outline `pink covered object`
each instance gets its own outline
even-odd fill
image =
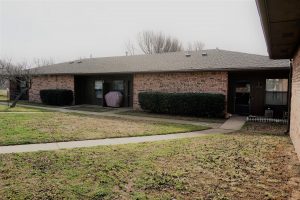
[[[108,92],[105,96],[106,105],[110,107],[120,107],[122,102],[123,96],[121,92],[115,91],[110,91],[112,92]]]

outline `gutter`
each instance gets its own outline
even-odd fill
[[[288,67],[259,67],[231,68],[205,68],[201,69],[193,68],[178,70],[163,70],[159,71],[159,70],[139,71],[132,71],[112,72],[107,72],[87,73],[89,72],[81,73],[73,73],[69,72],[57,73],[37,73],[33,74],[34,76],[63,75],[102,75],[121,74],[133,74],[152,73],[173,73],[192,72],[233,72],[252,71],[256,71],[285,70],[290,70],[290,67],[286,66]]]

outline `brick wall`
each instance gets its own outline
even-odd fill
[[[185,92],[198,92],[219,93],[224,94],[227,98],[228,82],[228,72],[177,72],[172,72],[170,73],[144,73],[134,74],[133,81],[133,109],[139,109],[138,98],[138,93],[144,91],[174,92],[182,93]]]
[[[48,76],[38,76],[33,78],[32,81],[32,86],[30,90],[29,91],[29,101],[36,102],[41,102],[39,91],[43,89],[69,89],[73,91],[74,93],[74,76],[72,75],[50,75]]]
[[[290,135],[294,145],[295,149],[298,154],[299,160],[300,158],[300,49],[299,47],[298,51],[294,57],[293,64],[292,88],[291,109],[291,116],[290,131]]]

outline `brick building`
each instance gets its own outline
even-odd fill
[[[278,0],[268,1],[256,0],[256,2],[260,16],[264,32],[270,58],[275,59],[290,59],[291,63],[291,91],[290,100],[291,104],[290,111],[290,135],[300,160],[300,0],[288,0],[282,1]]]
[[[282,117],[287,110],[288,106],[287,98],[288,94],[289,60],[285,60],[275,61],[265,56],[214,49],[188,53],[179,52],[149,55],[123,56],[85,59],[42,67],[36,69],[37,76],[32,79],[32,87],[29,92],[29,101],[40,102],[39,91],[43,89],[68,89],[73,90],[75,99],[74,104],[93,104],[105,106],[104,96],[107,92],[115,90],[121,91],[124,96],[123,106],[131,106],[136,109],[139,109],[138,96],[139,92],[146,91],[155,91],[172,93],[195,92],[217,93],[224,94],[226,98],[226,112],[232,113],[243,114],[264,115],[265,109],[270,108],[274,111],[274,117]]]

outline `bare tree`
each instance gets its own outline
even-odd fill
[[[36,72],[36,68],[32,68],[31,65],[26,62],[19,63],[15,64],[12,63],[12,61],[7,59],[5,60],[1,59],[3,60],[0,60],[0,81],[3,82],[9,82],[9,84],[15,84],[20,86],[20,92],[18,93],[10,106],[11,107],[15,107],[17,103],[23,95],[27,93],[31,87],[32,85],[32,80],[33,76],[37,76]],[[53,60],[49,60],[37,59],[33,61],[35,67],[39,67],[48,65],[53,64]]]
[[[136,50],[135,45],[130,41],[132,40],[129,40],[125,42],[125,44],[126,54],[131,55],[135,55],[135,48]]]
[[[138,44],[141,50],[146,54],[162,53],[167,52],[171,52],[182,51],[182,45],[180,41],[176,38],[169,36],[165,36],[162,32],[158,32],[156,33],[152,31],[144,31],[139,33],[137,38]]]
[[[153,31],[145,31],[138,33],[137,40],[138,40],[138,44],[141,50],[146,54],[152,54],[154,53],[153,44],[154,35]]]
[[[34,58],[33,61],[33,67],[37,67],[46,66],[54,64],[54,59],[52,58],[46,59],[38,58]]]
[[[203,42],[199,41],[195,41],[194,44],[194,50],[197,51],[203,50],[203,49],[205,45]]]
[[[199,51],[203,50],[203,49],[205,45],[203,42],[199,41],[194,41],[196,42],[190,43],[192,42],[188,43],[186,50],[189,51]]]

